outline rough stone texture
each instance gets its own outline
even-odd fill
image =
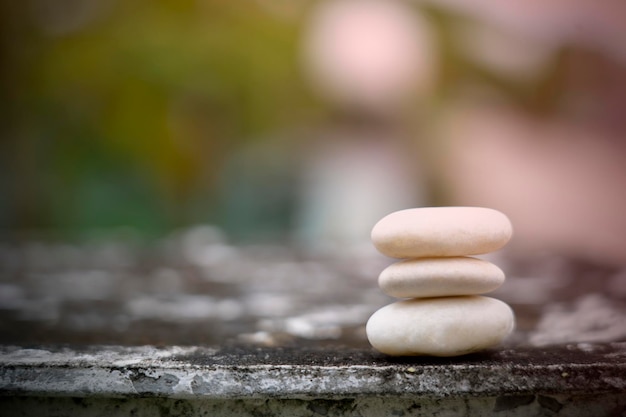
[[[364,324],[375,310],[393,301],[377,288],[376,277],[391,261],[370,251],[337,257],[319,255],[308,257],[292,248],[271,245],[243,247],[228,246],[211,228],[198,228],[173,236],[147,248],[120,241],[107,241],[80,246],[42,241],[0,245],[0,416],[218,415],[361,416],[395,415],[400,416],[529,416],[621,416],[626,410],[626,269],[548,254],[527,256],[501,253],[492,261],[507,273],[507,282],[490,295],[511,304],[516,315],[517,330],[497,349],[455,358],[392,358],[375,352],[366,341]]]
[[[626,402],[623,394],[583,395],[553,396],[538,395],[433,399],[397,397],[393,398],[367,397],[332,399],[244,399],[227,401],[208,399],[134,398],[112,399],[75,397],[71,398],[0,397],[0,416],[12,417],[53,415],[58,417],[124,416],[158,417],[217,416],[282,416],[305,417],[326,416],[330,417],[347,415],[367,417],[396,416],[440,417],[483,416],[523,417],[534,416],[621,416],[626,410]]]
[[[183,415],[189,412],[211,415],[266,413],[288,415],[380,415],[394,410],[400,415],[488,415],[493,412],[502,415],[613,415],[626,409],[626,343],[570,345],[541,350],[525,349],[491,351],[457,358],[391,358],[369,350],[333,349],[227,347],[218,350],[198,347],[151,348],[95,347],[79,350],[64,348],[38,350],[4,347],[0,355],[0,401],[3,405],[1,415],[41,415],[105,415],[113,411],[119,414],[138,409],[144,415]]]
[[[379,308],[394,301],[378,288],[376,277],[393,261],[379,254],[370,246],[368,251],[311,256],[286,246],[233,246],[223,242],[212,228],[200,227],[170,237],[149,247],[141,247],[126,241],[106,241],[84,245],[30,241],[20,244],[0,244],[0,344],[30,346],[58,344],[84,345],[192,345],[211,346],[240,342],[266,346],[284,346],[297,343],[365,348],[369,346],[364,331],[365,322]],[[551,254],[523,255],[501,252],[488,259],[506,272],[507,281],[490,295],[511,305],[516,315],[516,331],[507,346],[547,346],[555,344],[626,341],[626,267],[608,266]]]

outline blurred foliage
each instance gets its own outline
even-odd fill
[[[292,152],[301,138],[300,132],[321,124],[331,109],[314,99],[302,77],[299,59],[301,30],[313,1],[259,0],[250,2],[211,0],[137,0],[130,2],[115,0],[29,0],[22,2],[0,0],[0,108],[3,120],[0,129],[0,229],[11,231],[50,229],[72,235],[85,230],[130,226],[152,237],[174,228],[200,222],[218,223],[235,233],[245,234],[245,230],[288,230],[298,161]],[[410,123],[432,123],[449,98],[468,87],[486,86],[525,111],[545,116],[559,111],[561,97],[571,88],[572,68],[598,61],[559,53],[552,56],[538,73],[517,80],[473,60],[460,41],[463,35],[455,29],[477,23],[451,13],[420,5],[435,27],[438,49],[438,81],[430,97],[419,99]],[[594,97],[582,87],[577,96]]]
[[[302,86],[297,65],[297,16],[280,15],[254,2],[190,1],[75,1],[54,2],[2,2],[2,83],[7,123],[3,123],[3,200],[0,218],[2,228],[52,228],[69,232],[86,228],[131,225],[151,234],[192,222],[211,220],[217,209],[211,196],[226,152],[245,142],[297,123],[300,112],[312,104]]]

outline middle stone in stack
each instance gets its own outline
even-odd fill
[[[421,355],[450,356],[466,354],[498,344],[512,331],[514,323],[513,313],[508,305],[496,299],[476,295],[493,291],[504,282],[505,276],[501,269],[490,262],[467,256],[495,251],[505,245],[512,235],[511,223],[502,213],[490,209],[474,207],[435,207],[405,210],[390,214],[377,223],[372,232],[372,241],[379,251],[388,256],[406,259],[390,265],[379,275],[379,285],[386,294],[399,298],[409,298],[381,308],[367,322],[367,336],[373,346],[382,352],[393,355]]]

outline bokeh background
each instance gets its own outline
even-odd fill
[[[372,226],[384,214],[404,208],[432,205],[480,205],[500,209],[512,219],[516,232],[513,247],[521,251],[549,251],[609,264],[623,264],[626,255],[626,3],[619,0],[602,1],[500,2],[487,0],[405,1],[347,0],[325,1],[114,0],[0,1],[0,227],[4,239],[28,239],[33,236],[77,240],[121,235],[147,241],[195,225],[213,225],[235,242],[281,241],[315,250],[365,246]]]

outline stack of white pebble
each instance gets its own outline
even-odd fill
[[[403,210],[389,214],[378,222],[372,230],[372,240],[376,248],[383,254],[393,258],[406,258],[387,267],[379,276],[379,286],[388,295],[404,299],[381,308],[371,316],[366,327],[367,337],[374,348],[389,355],[408,355],[455,356],[478,351],[497,345],[511,333],[514,327],[514,315],[510,307],[500,300],[479,295],[494,290],[504,282],[505,276],[501,269],[489,262],[470,256],[493,252],[503,247],[512,236],[512,227],[508,218],[500,212],[492,209],[476,207],[427,207]]]

